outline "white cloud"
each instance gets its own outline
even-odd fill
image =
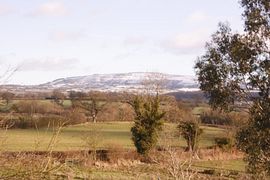
[[[69,12],[65,5],[63,3],[57,2],[48,2],[43,4],[42,4],[31,14],[34,16],[39,16],[43,15],[52,16],[64,16],[69,14]]]
[[[209,34],[207,31],[203,30],[198,30],[200,31],[196,31],[187,33],[180,33],[174,37],[164,41],[161,43],[161,47],[167,51],[170,52],[178,54],[188,54],[195,53],[203,49],[206,42],[208,40]]]
[[[124,40],[124,45],[141,45],[145,43],[146,43],[147,39],[147,38],[139,36],[135,37],[129,37]]]
[[[133,53],[135,52],[128,52],[124,53],[121,53],[115,56],[114,57],[115,62],[116,61],[126,59],[135,54]]]
[[[13,10],[14,9],[10,6],[6,4],[0,4],[0,15],[5,15],[11,13]]]
[[[197,12],[194,12],[187,17],[187,21],[192,23],[206,21],[210,19],[210,15],[209,17],[206,13],[199,11],[195,11]]]
[[[21,65],[19,71],[64,71],[70,69],[74,69],[79,62],[79,60],[75,58],[42,58],[40,59],[32,59],[24,60]]]
[[[12,66],[16,65],[17,61],[16,62],[17,57],[16,59],[16,53],[12,52],[9,53],[1,54],[0,55],[0,66]]]
[[[75,41],[83,38],[86,37],[86,36],[87,35],[82,32],[71,32],[60,31],[56,32],[52,32],[50,36],[50,39],[54,41]]]

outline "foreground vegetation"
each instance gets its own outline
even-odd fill
[[[51,169],[44,171],[42,164],[37,164],[33,158],[38,158],[39,162],[46,162],[47,159],[42,159],[42,157],[37,156],[33,157],[29,156],[24,156],[16,159],[19,160],[19,162],[11,158],[9,162],[12,166],[8,167],[8,162],[4,163],[6,168],[0,168],[0,176],[4,179],[75,179],[175,179],[166,166],[167,164],[153,164],[145,163],[134,160],[125,160],[121,159],[112,163],[101,162],[97,162],[93,165],[85,165],[84,162],[80,162],[68,160],[65,162],[61,163],[55,159],[53,159],[55,163],[50,166]],[[187,179],[191,177],[195,179],[208,179],[213,178],[232,179],[248,179],[248,177],[241,172],[229,170],[213,168],[213,166],[209,168],[209,165],[203,168],[197,165],[191,167],[188,172],[183,170],[187,170],[187,167],[183,167],[181,172],[185,174],[179,175],[180,179]],[[236,161],[223,161],[223,167],[230,166]],[[31,166],[24,166],[30,164],[31,162]],[[216,162],[217,164],[222,162]]]

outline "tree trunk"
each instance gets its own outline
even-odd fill
[[[94,114],[92,117],[93,123],[96,123],[96,116]]]
[[[192,152],[193,151],[191,139],[189,136],[188,142],[188,146],[189,152]]]

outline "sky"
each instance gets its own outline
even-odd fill
[[[241,16],[242,10],[237,0],[109,0],[0,0],[0,77],[5,80],[1,83],[32,84],[39,84],[59,78],[95,74],[100,74],[134,72],[157,72],[184,75],[194,75],[194,64],[198,56],[203,55],[205,42],[210,41],[210,35],[216,31],[218,23],[228,21],[234,30],[241,31],[243,23]]]

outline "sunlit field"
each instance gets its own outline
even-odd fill
[[[134,146],[131,140],[131,136],[130,129],[133,123],[129,122],[113,122],[109,123],[107,122],[105,123],[99,123],[93,124],[93,123],[64,127],[60,133],[57,142],[56,146],[54,148],[55,151],[61,151],[80,150],[84,149],[84,139],[83,141],[84,134],[91,130],[94,127],[99,130],[101,143],[99,144],[99,148],[102,149],[106,148],[109,145],[118,145],[124,148],[130,149],[134,149]],[[48,145],[53,135],[54,130],[51,128],[44,128],[42,129],[17,129],[1,130],[2,140],[4,140],[4,150],[9,151],[29,151],[38,150],[42,151],[47,150]],[[210,147],[214,145],[214,138],[219,137],[223,137],[225,134],[224,130],[220,128],[202,126],[203,132],[200,143],[199,142],[199,147],[204,148]],[[180,147],[186,147],[186,142],[181,138],[175,134],[173,141],[173,146]],[[164,130],[177,130],[177,124],[165,124]]]

